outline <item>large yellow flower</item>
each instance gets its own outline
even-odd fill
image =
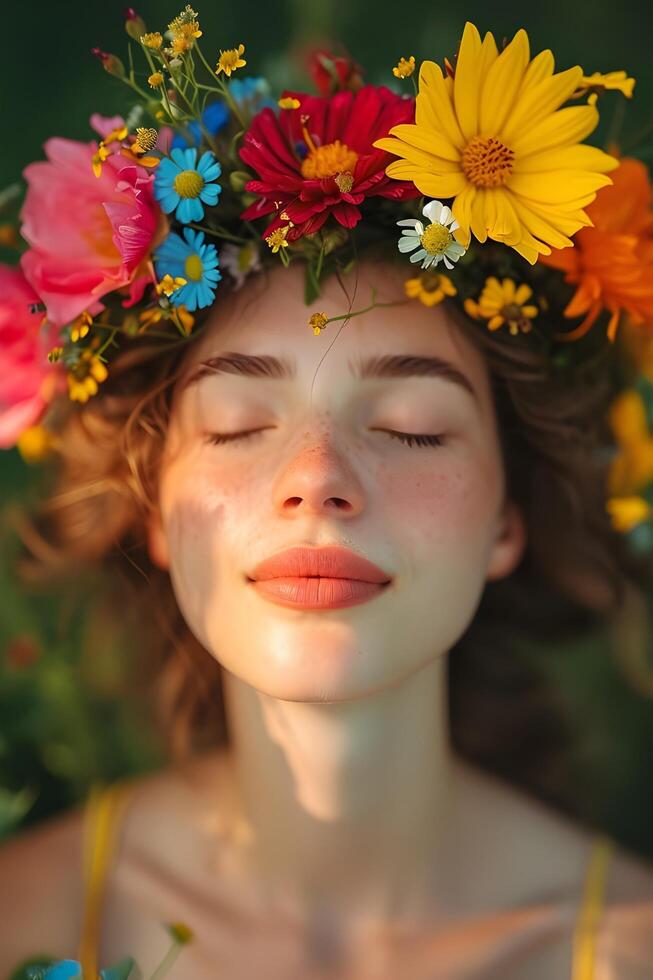
[[[553,52],[545,49],[531,61],[528,36],[522,28],[500,54],[493,36],[489,31],[482,41],[475,25],[466,22],[453,77],[443,75],[439,65],[431,61],[422,62],[414,123],[393,126],[388,137],[376,141],[373,145],[401,157],[386,168],[387,176],[412,181],[426,197],[453,198],[452,211],[460,226],[460,243],[469,245],[471,232],[482,243],[489,237],[512,247],[532,265],[539,255],[573,245],[569,237],[592,222],[582,209],[593,200],[600,188],[613,182],[605,173],[619,166],[617,159],[599,149],[578,143],[597,127],[599,116],[593,103],[559,108],[577,89],[584,75],[580,65],[555,74]]]

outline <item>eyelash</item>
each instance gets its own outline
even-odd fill
[[[379,431],[385,431],[393,438],[397,438],[404,444],[412,448],[411,440],[415,440],[416,444],[421,447],[428,446],[442,446],[442,436],[432,435],[417,435],[387,430],[376,430]],[[248,438],[255,434],[259,434],[264,430],[250,430],[252,431],[225,435],[217,433],[208,434],[206,438],[206,442],[216,445],[235,441],[239,439]]]

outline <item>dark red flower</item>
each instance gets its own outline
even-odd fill
[[[248,181],[244,189],[261,196],[241,214],[244,220],[254,220],[275,211],[274,219],[264,232],[264,236],[281,227],[289,227],[287,240],[291,242],[320,229],[331,214],[342,227],[353,228],[362,218],[359,206],[367,197],[378,196],[400,200],[419,197],[420,193],[412,182],[386,178],[385,169],[394,156],[373,147],[374,141],[387,134],[393,126],[414,121],[415,99],[402,97],[383,86],[366,85],[357,92],[342,91],[328,99],[285,91],[284,98],[299,100],[299,108],[281,110],[278,117],[271,108],[265,108],[255,116],[244,138],[240,154],[244,162],[258,173],[261,179]]]
[[[327,97],[340,90],[358,91],[363,85],[363,69],[349,55],[339,56],[335,55],[324,49],[316,49],[311,52],[308,59],[308,69],[320,96]]]

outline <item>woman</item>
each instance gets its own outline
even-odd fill
[[[111,489],[68,516],[67,546],[79,556],[109,549],[111,540],[146,539],[151,562],[169,582],[189,633],[156,680],[169,695],[179,674],[169,725],[179,727],[184,700],[214,660],[220,667],[228,740],[129,784],[99,919],[96,949],[100,966],[131,953],[148,976],[166,951],[165,920],[183,920],[196,935],[170,971],[170,977],[366,976],[568,978],[595,833],[467,760],[453,748],[446,685],[448,654],[470,629],[486,589],[518,575],[545,550],[540,526],[555,540],[559,561],[539,577],[575,603],[606,612],[614,602],[609,574],[583,567],[583,545],[568,514],[552,525],[529,505],[512,456],[504,462],[502,443],[539,432],[531,460],[552,489],[551,512],[556,512],[552,431],[567,394],[531,424],[523,405],[537,378],[537,362],[489,370],[510,339],[494,340],[445,306],[381,305],[349,321],[335,341],[297,329],[305,320],[300,264],[266,273],[211,311],[202,336],[181,363],[156,364],[143,396],[111,395],[88,405],[86,422],[72,415],[66,440],[69,479],[79,485],[83,472],[123,479],[135,462],[151,509],[139,528],[136,495],[131,486],[122,503]],[[11,841],[0,853],[3,888],[1,976],[34,949],[34,921],[39,921],[39,946],[56,956],[71,956],[81,940],[84,812],[79,808]],[[653,956],[653,873],[643,862],[616,846],[610,862],[592,976],[644,977]],[[381,569],[376,586],[272,587],[257,567],[264,559],[295,546],[344,548]],[[401,305],[404,273],[394,262],[375,257],[360,261],[357,289]],[[427,375],[360,379],[355,372],[369,359],[400,354],[438,359],[441,368]],[[295,365],[292,378],[244,373],[245,358],[272,354]],[[132,423],[131,463],[122,456],[115,439],[138,400],[138,419],[159,417],[160,430]],[[587,480],[576,489],[591,502],[586,446],[566,447],[567,474],[582,464]],[[324,284],[323,305],[329,313],[342,307],[341,287],[333,277]],[[522,398],[518,434],[501,415],[512,375],[513,424]],[[402,444],[397,432],[440,437],[434,446]],[[197,370],[218,352],[245,355],[234,362]],[[206,662],[179,659],[194,637]],[[109,518],[92,542],[83,525],[98,527],[95,511]],[[588,413],[575,399],[577,435]]]
[[[21,374],[11,375],[0,431],[3,446],[52,403],[60,479],[30,541],[45,574],[105,565],[115,589],[116,617],[138,612],[137,646],[172,750],[170,765],[147,778],[130,779],[10,843],[0,853],[0,973],[6,974],[38,944],[54,958],[78,955],[86,976],[128,954],[150,975],[169,945],[163,923],[186,922],[195,938],[167,973],[172,978],[414,978],[548,980],[646,977],[653,961],[653,876],[651,867],[518,787],[518,760],[532,768],[542,757],[541,705],[525,699],[513,672],[518,638],[561,637],[624,608],[639,574],[605,514],[605,413],[614,388],[609,343],[579,347],[579,359],[553,349],[565,317],[585,317],[562,340],[581,339],[604,311],[612,341],[624,310],[637,323],[653,321],[649,249],[615,248],[621,275],[584,279],[598,250],[580,236],[594,224],[584,209],[602,188],[611,224],[626,221],[629,241],[649,235],[646,201],[623,207],[632,180],[615,156],[578,142],[598,124],[597,97],[610,87],[629,93],[625,72],[587,78],[580,66],[555,74],[550,50],[532,59],[525,30],[502,48],[468,22],[455,58],[421,64],[417,99],[363,81],[354,62],[320,54],[314,75],[320,96],[286,91],[261,109],[259,81],[239,89],[224,81],[247,64],[243,45],[221,51],[214,69],[201,51],[198,15],[188,5],[163,34],[147,30],[131,7],[126,29],[146,53],[152,98],[113,55],[97,51],[106,70],[126,81],[142,100],[129,118],[93,116],[99,143],[47,142],[48,161],[28,166],[21,266],[26,280],[9,335]],[[42,380],[44,356],[25,369],[26,353],[45,341],[25,310],[56,328],[47,361],[66,370]],[[407,80],[416,69],[413,57],[398,63],[394,77]],[[566,267],[565,249],[585,259]],[[62,379],[70,400],[53,398]],[[626,190],[606,175],[620,170]],[[492,678],[503,700],[491,703]]]

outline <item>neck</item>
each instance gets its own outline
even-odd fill
[[[358,701],[319,703],[285,701],[262,694],[225,670],[223,680],[242,839],[250,841],[251,863],[270,903],[289,909],[300,919],[339,922],[373,926],[404,918],[413,922],[432,913],[435,892],[443,893],[438,869],[444,868],[454,795],[453,762],[449,747],[446,688],[446,657],[439,657],[392,688]]]

